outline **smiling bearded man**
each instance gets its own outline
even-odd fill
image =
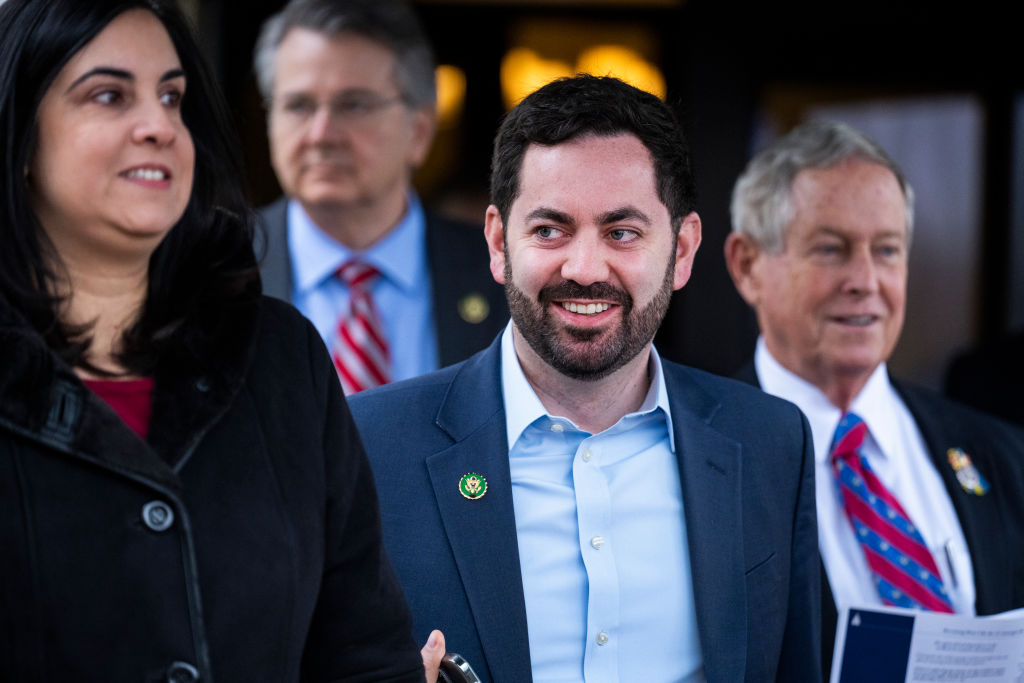
[[[484,683],[544,681],[689,682],[712,680],[813,680],[818,673],[818,570],[809,429],[797,408],[742,384],[662,360],[651,342],[673,292],[687,284],[701,237],[686,139],[667,104],[617,79],[579,76],[552,82],[527,97],[504,119],[495,142],[485,233],[493,279],[504,285],[513,318],[488,349],[437,373],[357,394],[351,403],[380,491],[385,542],[411,608],[429,672],[447,647],[465,657]]]
[[[655,298],[639,310],[635,310],[634,301],[628,292],[604,282],[586,286],[567,281],[541,289],[536,301],[532,300],[516,286],[513,280],[511,263],[506,250],[505,289],[512,320],[530,347],[549,364],[565,375],[574,379],[599,380],[610,374],[638,355],[652,340],[667,311],[673,291],[674,258],[669,260],[662,285]],[[551,316],[545,310],[550,303],[561,299],[613,300],[623,307],[623,321],[615,335],[604,343],[593,341],[602,333],[599,329],[568,326],[563,330],[575,344],[561,342]],[[602,312],[588,310],[587,314]]]

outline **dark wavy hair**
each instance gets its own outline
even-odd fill
[[[186,321],[199,322],[217,309],[259,296],[259,276],[252,250],[253,216],[242,187],[240,156],[225,101],[195,41],[192,27],[171,0],[6,0],[0,7],[0,155],[0,294],[43,336],[50,348],[72,365],[93,369],[87,358],[91,327],[73,327],[60,319],[61,298],[56,287],[63,265],[32,211],[25,174],[38,141],[37,112],[41,100],[62,67],[117,16],[131,9],[144,9],[154,14],[168,32],[186,76],[188,91],[182,102],[182,117],[196,147],[193,189],[183,215],[150,257],[147,295],[137,321],[125,332],[119,360],[130,373],[151,374],[165,345],[178,337]]]
[[[685,216],[695,209],[696,192],[688,145],[681,126],[671,108],[656,96],[632,86],[617,78],[580,74],[550,82],[524,98],[504,119],[495,138],[492,160],[490,192],[492,202],[498,209],[506,226],[511,205],[519,194],[519,175],[526,150],[532,144],[552,146],[589,135],[610,136],[626,133],[635,135],[651,153],[659,198],[668,209],[674,230],[678,231]]]

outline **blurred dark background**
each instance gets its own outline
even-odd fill
[[[621,44],[659,72],[667,101],[675,107],[690,136],[705,235],[690,284],[676,295],[657,344],[664,356],[727,375],[750,356],[756,332],[753,316],[734,290],[723,263],[722,246],[730,227],[728,205],[733,183],[752,153],[808,115],[840,117],[876,138],[904,168],[918,195],[906,328],[891,365],[901,375],[938,389],[953,354],[976,343],[994,341],[1024,326],[1024,104],[1014,22],[979,5],[942,10],[928,3],[740,3],[709,0],[630,2],[449,1],[423,0],[414,3],[434,44],[439,64],[448,65],[464,86],[416,183],[426,204],[483,222],[492,138],[506,106],[501,83],[502,65],[514,50],[528,49],[534,58],[573,69],[581,53],[595,45]],[[256,206],[279,196],[267,154],[264,114],[251,71],[252,47],[261,22],[284,4],[279,0],[190,0],[182,3],[194,14],[205,46],[221,77],[243,138],[249,191]]]

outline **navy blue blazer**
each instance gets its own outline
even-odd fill
[[[415,635],[422,644],[433,627],[444,631],[448,650],[465,656],[485,683],[524,683],[532,680],[526,618],[517,543],[500,372],[500,340],[495,340],[488,349],[451,368],[351,396],[350,404],[373,467],[380,499],[385,545],[413,612]],[[774,680],[811,681],[820,679],[820,603],[812,441],[807,421],[796,407],[743,384],[663,360],[678,455],[700,643],[708,681]],[[459,479],[468,472],[480,473],[488,480],[487,494],[476,500],[465,499],[458,490]]]
[[[950,400],[930,390],[890,378],[894,387],[905,403],[920,430],[932,461],[950,496],[970,552],[976,593],[975,607],[978,614],[987,615],[1024,607],[1024,430]],[[960,485],[948,458],[950,448],[959,448],[967,453],[978,470],[990,483],[990,491],[980,496],[966,490]],[[827,578],[822,567],[822,620],[823,664],[827,674],[831,665],[838,612]],[[756,386],[760,385],[751,361],[735,374],[736,378]]]
[[[453,364],[486,347],[507,322],[509,316],[503,287],[494,281],[489,268],[489,260],[482,226],[475,226],[426,212],[426,246],[433,287],[432,297],[440,367]],[[283,197],[257,212],[256,254],[259,259],[264,294],[291,302],[293,278],[287,239],[287,198]],[[478,319],[462,310],[462,305],[468,300],[487,302],[482,317]],[[478,304],[473,312],[479,316],[480,308]]]

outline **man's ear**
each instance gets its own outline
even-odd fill
[[[756,307],[762,296],[763,286],[761,273],[758,267],[759,261],[763,254],[759,246],[748,236],[740,233],[732,232],[727,237],[724,248],[726,266],[736,288],[743,299],[751,306]]]
[[[690,278],[694,259],[702,238],[702,225],[699,215],[695,212],[690,212],[683,220],[676,240],[675,267],[673,285],[673,290],[678,290],[684,286]]]
[[[493,279],[500,284],[506,284],[505,271],[505,234],[503,222],[498,208],[492,204],[486,210],[484,231],[490,257],[490,267]]]

